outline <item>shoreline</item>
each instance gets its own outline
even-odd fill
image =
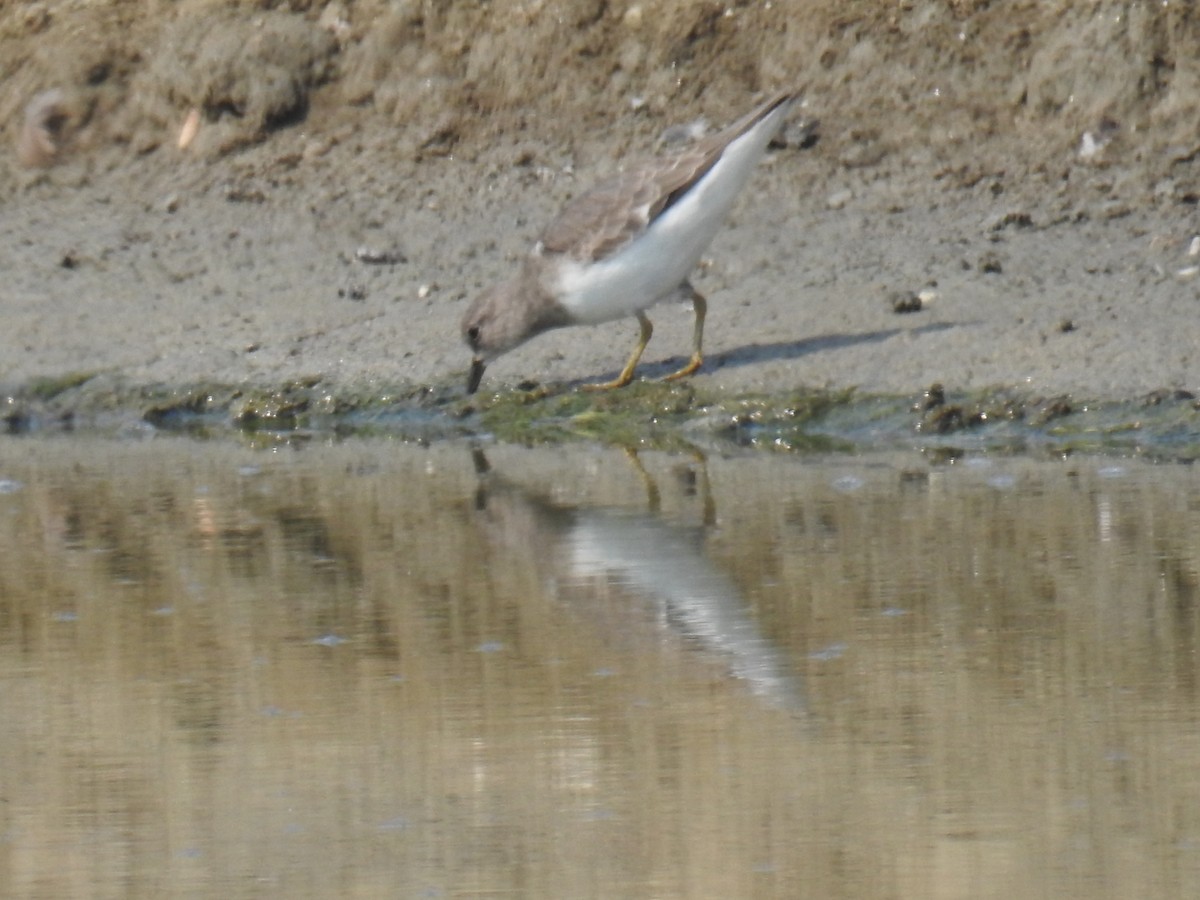
[[[982,453],[1041,456],[1136,456],[1159,461],[1190,462],[1200,456],[1200,401],[1189,391],[1162,389],[1132,400],[1087,400],[1064,394],[1046,396],[1002,388],[966,392],[945,390],[937,383],[916,396],[813,389],[741,394],[700,389],[696,385],[638,381],[623,389],[600,394],[579,391],[569,384],[537,385],[465,397],[459,384],[334,386],[315,378],[274,387],[213,384],[187,387],[135,386],[107,375],[44,379],[7,395],[0,423],[8,436],[61,435],[127,439],[182,435],[206,439],[263,439],[270,443],[319,438],[376,437],[428,443],[467,441],[530,446],[580,443],[683,452],[747,452],[856,453],[905,450],[926,454],[935,464]]]

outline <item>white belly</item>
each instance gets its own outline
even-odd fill
[[[630,244],[606,259],[589,265],[565,259],[557,285],[561,301],[578,324],[596,324],[635,314],[672,294],[687,278],[718,231],[778,125],[778,116],[772,114],[730,145],[706,175]]]

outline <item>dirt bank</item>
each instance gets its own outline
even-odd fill
[[[0,167],[0,384],[95,372],[136,384],[323,382],[332,385],[458,383],[467,363],[457,321],[476,290],[505,274],[559,205],[631,156],[648,154],[667,127],[703,118],[718,126],[744,111],[762,91],[793,83],[805,89],[804,118],[821,120],[816,145],[773,150],[696,282],[711,300],[704,385],[735,392],[829,386],[911,394],[936,380],[963,389],[999,384],[1122,399],[1160,388],[1200,389],[1196,203],[1200,195],[1200,20],[1187,4],[922,2],[620,3],[318,3],[138,2],[21,4],[0,10],[0,121],[8,165]],[[635,332],[632,322],[549,334],[495,363],[489,385],[609,376],[624,358]],[[688,346],[689,312],[664,307],[647,358],[649,375],[678,365]],[[898,315],[893,302],[916,292],[927,301],[919,312]]]

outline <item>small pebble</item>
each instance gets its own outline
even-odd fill
[[[819,129],[820,121],[816,119],[800,119],[785,126],[781,133],[772,140],[771,146],[790,148],[807,149],[816,144],[819,139]]]
[[[1099,153],[1100,147],[1095,140],[1091,132],[1084,132],[1081,139],[1081,143],[1079,151],[1079,156],[1085,160],[1089,160],[1095,157]]]
[[[375,265],[392,265],[407,262],[407,257],[396,248],[385,250],[360,246],[355,252],[356,258],[363,263]]]
[[[24,123],[17,142],[17,154],[20,164],[30,168],[41,168],[49,166],[56,162],[61,148],[61,137],[68,120],[64,93],[57,88],[38,93],[27,105],[24,112]]]
[[[201,115],[200,110],[196,108],[192,108],[186,117],[179,134],[177,141],[177,148],[180,150],[186,150],[194,140],[199,130],[201,122]]]
[[[983,273],[992,274],[999,274],[1003,271],[1001,262],[998,256],[994,253],[989,252],[982,255],[979,260],[978,267]]]
[[[848,188],[835,192],[829,195],[826,201],[826,206],[832,210],[838,210],[844,208],[853,196],[852,192]]]
[[[920,409],[927,410],[933,409],[941,406],[945,404],[945,393],[944,386],[940,383],[934,382],[923,394],[922,401],[919,406]]]

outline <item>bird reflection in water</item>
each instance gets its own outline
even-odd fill
[[[521,487],[493,471],[481,448],[472,452],[479,481],[475,501],[477,511],[488,518],[488,533],[507,544],[524,547],[553,593],[577,595],[582,590],[588,604],[603,602],[614,590],[638,600],[665,629],[728,664],[728,672],[773,706],[802,714],[805,709],[801,679],[792,672],[784,654],[764,637],[731,578],[709,560],[704,550],[705,530],[715,522],[715,508],[703,462],[697,482],[704,506],[704,527],[690,527],[669,523],[661,514],[658,487],[632,451],[628,455],[647,488],[647,511],[561,505],[538,492]],[[598,618],[620,628],[610,608]],[[628,624],[640,611],[622,606]]]

